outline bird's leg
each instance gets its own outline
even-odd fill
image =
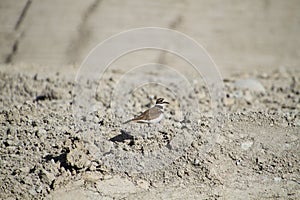
[[[147,123],[147,128],[146,125],[144,131],[145,129],[145,139],[148,139],[150,135],[151,130],[151,126],[150,123]]]
[[[139,130],[138,131],[141,138],[139,139],[146,139],[146,130],[144,125],[140,126],[139,125]]]
[[[148,131],[149,135],[150,138],[155,138],[156,131],[157,129],[157,125],[155,124],[149,124],[149,133]]]

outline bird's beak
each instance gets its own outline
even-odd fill
[[[165,104],[169,104],[169,102],[164,101],[163,103]]]

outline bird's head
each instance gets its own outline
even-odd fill
[[[163,109],[165,105],[170,103],[166,101],[165,102],[163,98],[158,98],[156,101],[156,105],[159,106],[161,106]]]

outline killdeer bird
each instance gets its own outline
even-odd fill
[[[160,122],[163,118],[164,116],[163,112],[165,104],[170,104],[167,102],[163,100],[165,99],[161,98],[158,98],[155,105],[138,116],[123,123],[125,124],[130,122],[145,123],[151,124]]]

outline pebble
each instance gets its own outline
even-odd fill
[[[38,133],[37,133],[39,138],[44,136],[44,138],[47,134],[47,132],[44,128],[40,128],[38,131]]]
[[[43,189],[43,188],[44,187],[40,186],[36,188],[36,192],[39,193],[41,193]]]
[[[281,181],[281,177],[274,177],[274,182],[278,183],[279,182]]]
[[[198,166],[200,165],[200,161],[198,159],[194,159],[193,164],[193,165]]]
[[[235,103],[235,99],[233,98],[227,98],[227,97],[223,99],[223,104],[226,106],[230,106],[234,104]]]
[[[141,188],[146,190],[149,189],[150,185],[150,183],[144,180],[138,180],[137,183],[137,185]]]
[[[88,160],[87,155],[83,152],[77,149],[72,149],[67,155],[67,163],[72,166],[81,169],[90,165],[90,161]]]
[[[250,91],[245,91],[244,98],[248,103],[252,103],[253,99],[252,95],[251,95]]]
[[[239,89],[247,89],[251,91],[260,92],[265,93],[265,89],[264,87],[258,80],[254,79],[243,79],[236,81],[234,84],[235,87]]]
[[[182,178],[184,175],[184,170],[178,170],[177,173],[178,177]]]
[[[173,127],[177,128],[181,128],[182,126],[180,122],[174,122],[173,125]]]
[[[14,142],[13,140],[6,140],[5,143],[6,145],[11,146],[15,143]]]
[[[241,147],[243,150],[247,150],[253,145],[253,141],[245,141],[247,142],[243,142],[241,145]]]
[[[294,125],[299,127],[300,125],[300,118],[296,118],[294,121]]]
[[[103,175],[101,173],[97,172],[87,172],[82,175],[84,176],[82,176],[85,181],[92,182],[96,182],[103,178]]]
[[[233,93],[233,97],[238,98],[242,98],[243,96],[243,92],[241,91],[234,91]]]
[[[33,195],[31,196],[36,196],[37,194],[36,190],[35,189],[31,189],[27,191],[29,192],[29,194]]]
[[[203,91],[202,91],[198,93],[198,98],[201,99],[205,99],[206,97],[206,93]]]
[[[196,149],[200,148],[199,147],[199,145],[197,141],[193,141],[191,145],[193,147]]]
[[[236,161],[236,165],[239,166],[241,165],[242,161],[243,160],[237,159]]]
[[[62,182],[63,184],[63,182],[65,178],[66,177],[60,176],[59,176],[54,180],[53,184],[52,188],[53,186],[53,189],[57,189]]]
[[[43,182],[50,184],[51,184],[54,179],[55,179],[55,175],[50,172],[47,171],[43,169],[40,171],[40,178],[41,178]]]
[[[103,176],[103,180],[108,180],[113,178],[112,175],[106,174]]]
[[[24,183],[28,185],[32,185],[33,184],[32,180],[29,176],[25,176],[23,180],[24,180]]]
[[[15,147],[17,146],[10,146],[6,147],[6,148],[9,154],[10,153],[12,154],[15,153],[17,148]]]
[[[89,168],[90,171],[96,171],[98,164],[94,162],[92,162]]]
[[[19,169],[21,170],[20,171],[24,173],[29,173],[30,169],[29,167],[23,167]]]

